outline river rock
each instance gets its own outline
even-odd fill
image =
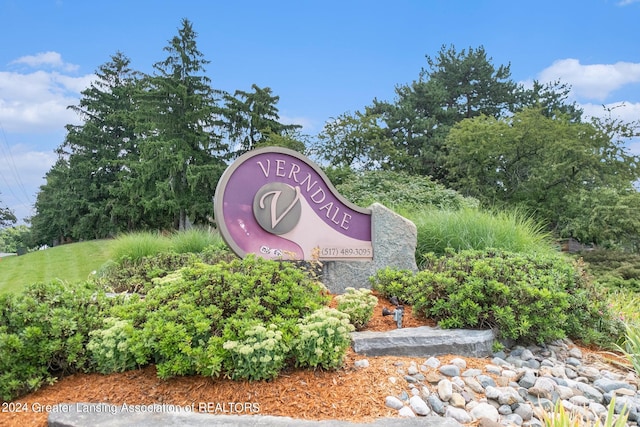
[[[460,374],[460,369],[458,366],[451,364],[447,364],[449,365],[444,365],[439,367],[439,372],[444,375],[449,377],[453,377],[461,375]]]
[[[450,400],[453,393],[453,387],[451,382],[447,379],[444,379],[439,382],[437,387],[438,393],[439,398],[443,401],[446,402]]]
[[[385,399],[385,406],[389,407],[389,408],[398,410],[405,406],[404,405],[404,404],[401,400],[394,396],[387,396]]]
[[[416,416],[412,409],[410,407],[406,406],[404,406],[398,411],[398,415],[401,417],[408,418],[414,417]]]
[[[623,381],[618,381],[612,380],[605,378],[599,378],[593,382],[593,386],[604,393],[606,393],[615,390],[622,389],[626,389],[630,390],[634,392],[636,391],[636,387]]]
[[[464,409],[452,407],[453,406],[448,406],[445,411],[445,416],[454,419],[459,422],[463,424],[469,423],[473,421],[473,419],[470,414],[467,413]]]
[[[471,416],[475,419],[486,418],[496,422],[498,421],[500,416],[497,409],[493,406],[485,402],[481,402],[473,408],[470,412]]]
[[[422,398],[418,396],[412,396],[409,401],[410,406],[417,415],[425,416],[429,414],[431,410]]]

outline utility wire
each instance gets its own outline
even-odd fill
[[[2,142],[5,144],[0,144],[0,148],[2,151],[2,157],[7,160],[8,170],[13,173],[13,177],[19,189],[24,197],[24,199],[13,191],[13,187],[9,185],[7,178],[2,172],[0,167],[0,176],[11,194],[21,203],[27,205],[32,205],[33,203],[32,197],[28,195],[20,175],[17,169],[4,129],[0,121],[0,133],[2,136]],[[5,151],[5,145],[6,147],[6,154]]]

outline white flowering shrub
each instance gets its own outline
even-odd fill
[[[106,374],[114,372],[122,372],[136,367],[137,365],[134,353],[130,347],[130,341],[135,332],[133,325],[130,320],[124,320],[112,317],[104,318],[104,328],[90,332],[90,339],[87,345],[87,350],[89,351],[96,366],[96,371]]]
[[[296,367],[320,367],[326,369],[333,369],[341,367],[344,362],[344,357],[351,344],[350,332],[356,328],[350,323],[348,315],[335,309],[323,307],[304,317],[298,322],[299,334],[294,338],[292,351],[295,358]]]
[[[242,334],[244,338],[236,341],[232,340],[224,342],[223,348],[228,354],[230,373],[231,379],[265,380],[275,378],[284,366],[289,349],[284,341],[282,332],[272,323],[267,328],[261,323],[245,330]]]
[[[362,288],[357,290],[352,287],[345,288],[345,293],[336,297],[338,302],[337,306],[337,310],[341,311],[349,316],[351,324],[358,330],[363,329],[371,319],[378,300],[372,293],[370,289]]]

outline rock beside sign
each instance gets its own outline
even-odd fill
[[[331,293],[342,294],[347,287],[362,288],[371,288],[369,278],[375,275],[377,271],[387,267],[417,271],[417,267],[415,259],[415,252],[417,244],[417,228],[412,222],[380,204],[375,203],[368,208],[372,211],[372,234],[373,260],[361,261],[323,261],[322,280]]]

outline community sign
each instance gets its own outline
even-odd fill
[[[298,152],[280,147],[267,147],[250,151],[239,157],[223,174],[217,186],[214,201],[214,213],[222,237],[233,251],[242,258],[250,252],[269,259],[314,260],[373,260],[371,211],[352,204],[338,193],[322,170],[313,162]]]

